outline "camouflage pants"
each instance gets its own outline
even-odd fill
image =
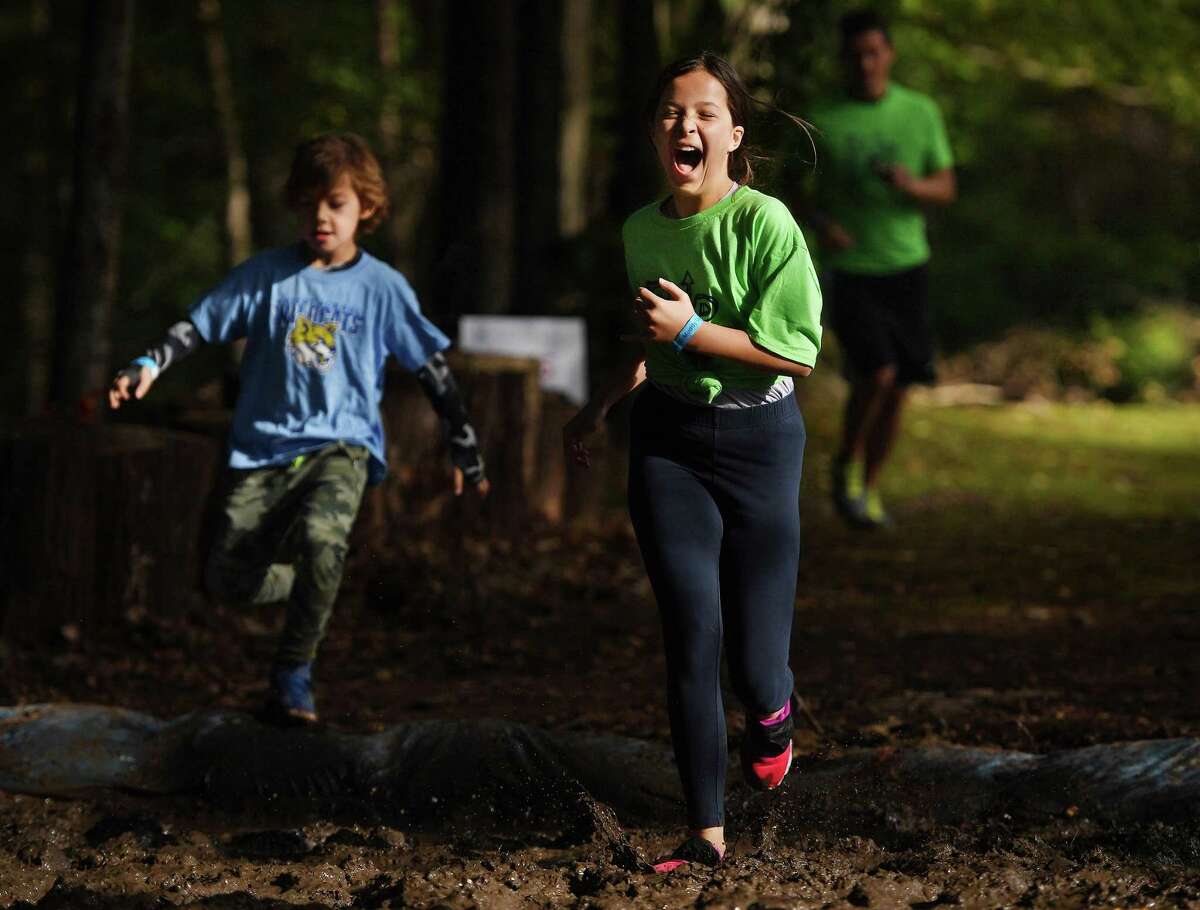
[[[285,466],[230,471],[220,528],[206,568],[206,581],[210,594],[223,600],[259,604],[287,601],[286,614],[276,658],[280,664],[307,663],[314,658],[334,605],[342,577],[348,537],[360,505],[367,479],[368,455],[366,448],[335,443]]]

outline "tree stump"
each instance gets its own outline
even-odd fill
[[[541,458],[542,394],[538,386],[540,365],[535,359],[453,353],[450,359],[483,451],[492,488],[486,502],[468,493],[456,501],[451,488],[451,470],[439,421],[412,375],[397,368],[389,371],[382,408],[390,472],[385,482],[367,493],[355,539],[372,546],[416,528],[453,544],[469,527],[486,534],[514,535],[521,532],[533,510]]]
[[[219,468],[220,448],[213,440],[197,435],[124,425],[80,425],[56,420],[12,421],[0,425],[0,468],[6,481],[0,496],[0,515],[7,542],[3,551],[4,593],[0,608],[0,634],[12,640],[35,641],[73,624],[86,634],[87,627],[117,620],[129,609],[144,609],[162,615],[174,612],[186,591],[198,589],[202,562],[201,529]]]
[[[224,442],[214,433],[200,434],[129,425],[81,425],[64,421],[28,420],[0,424],[0,462],[6,482],[0,500],[6,540],[1,564],[6,581],[0,607],[0,636],[32,642],[74,625],[85,635],[89,625],[116,621],[132,608],[167,616],[188,596],[201,590],[201,571],[209,542],[204,530],[219,491]],[[389,373],[383,405],[391,473],[384,485],[369,491],[352,542],[370,556],[386,555],[415,531],[433,540],[461,566],[475,564],[466,550],[468,533],[493,542],[525,535],[536,518],[556,523],[573,516],[571,484],[561,453],[561,426],[575,409],[568,402],[540,391],[540,364],[536,359],[456,354],[451,358],[487,461],[492,490],[487,500],[468,494],[456,500],[439,420],[412,376],[398,369]],[[191,427],[225,428],[229,413],[214,410],[210,421],[193,411],[183,416]],[[352,562],[348,574],[365,564]]]

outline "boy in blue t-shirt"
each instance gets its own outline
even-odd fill
[[[422,315],[416,298],[404,276],[357,247],[357,236],[375,229],[388,213],[387,191],[381,168],[364,141],[353,134],[326,134],[298,147],[285,190],[287,202],[302,223],[301,243],[265,252],[242,263],[193,307],[187,319],[171,326],[164,341],[118,373],[108,394],[112,409],[131,397],[142,399],[163,370],[202,344],[247,339],[241,366],[241,389],[230,434],[229,478],[220,531],[205,572],[209,592],[224,599],[260,603],[287,601],[286,617],[270,679],[269,713],[292,723],[317,721],[310,670],[340,587],[348,536],[367,484],[380,482],[387,470],[380,406],[388,355],[415,373],[442,422],[454,467],[454,493],[461,494],[465,480],[485,496],[489,490],[476,437],[443,354],[449,339]]]

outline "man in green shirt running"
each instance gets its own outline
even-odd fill
[[[846,407],[843,436],[834,471],[834,500],[841,514],[858,527],[881,527],[891,523],[878,493],[878,478],[898,433],[903,402],[909,384],[933,381],[933,349],[926,293],[926,264],[930,256],[922,207],[949,204],[957,195],[952,155],[938,108],[930,98],[889,81],[895,52],[885,21],[871,10],[848,13],[841,21],[841,53],[846,85],[845,94],[815,108],[810,117],[818,131],[818,176],[815,197],[807,215],[824,247],[823,264],[831,270],[832,325],[844,350],[852,390]]]

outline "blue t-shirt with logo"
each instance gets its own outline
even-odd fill
[[[387,473],[381,410],[386,358],[393,355],[405,369],[416,371],[434,354],[449,346],[448,338],[422,315],[415,294],[403,275],[365,252],[349,267],[329,271],[309,267],[296,245],[265,252],[242,263],[194,306],[189,317],[206,342],[221,343],[245,337],[247,342],[241,366],[241,388],[230,436],[230,467],[245,469],[283,464],[337,441],[364,446],[371,453],[370,480],[377,483]]]

